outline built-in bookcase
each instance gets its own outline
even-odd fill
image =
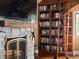
[[[38,24],[39,28],[38,26],[39,30],[38,32],[39,36],[39,52],[42,54],[40,51],[44,52],[44,51],[49,53],[53,55],[55,52],[56,50],[57,55],[65,55],[65,54],[67,51],[68,49],[69,52],[73,50],[72,49],[70,46],[72,46],[72,21],[71,23],[72,20],[70,15],[70,18],[68,14],[67,18],[65,15],[64,17],[64,7],[63,9],[64,5],[62,2],[51,2],[49,3],[39,3],[38,12],[38,17],[39,21],[38,19]]]

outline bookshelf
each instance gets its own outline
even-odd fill
[[[68,20],[69,14],[68,17],[65,17],[64,14],[64,4],[63,3],[59,1],[60,2],[56,2],[44,3],[40,2],[42,3],[39,3],[38,10],[38,26],[39,30],[38,33],[39,37],[38,35],[39,39],[39,53],[41,54],[45,52],[46,54],[46,52],[51,55],[54,55],[56,53],[57,56],[60,56],[58,55],[62,56],[63,55],[64,57],[67,51],[71,52],[72,50],[71,46],[72,44],[72,31],[71,33],[72,29],[72,24],[71,20],[72,22],[71,17],[70,15],[70,20],[69,18]],[[42,52],[40,52],[41,50]]]
[[[73,43],[72,40],[73,42],[72,37],[72,12],[68,12],[63,16],[65,17],[64,20],[64,38],[66,47],[65,50],[67,52],[71,55],[72,55],[72,47]]]

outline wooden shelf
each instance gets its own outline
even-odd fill
[[[49,19],[44,19],[40,18],[39,22],[40,20],[40,22],[49,21]]]
[[[51,48],[47,51],[46,49],[46,51],[44,49],[42,51],[44,51],[45,51],[44,53],[45,54],[47,52],[49,52],[52,50],[55,50],[55,48],[60,51],[55,51],[53,52],[56,52],[59,56],[59,54],[62,55],[66,55],[64,54],[68,51],[65,51],[66,49],[70,51],[71,51],[73,50],[68,48],[71,48],[72,44],[72,33],[69,31],[73,29],[71,29],[72,27],[72,23],[69,21],[70,22],[68,26],[68,21],[66,20],[64,20],[64,14],[63,5],[65,4],[58,2],[54,2],[56,3],[51,2],[49,3],[45,3],[42,4],[40,3],[41,4],[37,7],[40,8],[38,7],[43,6],[44,11],[38,11],[38,15],[39,19],[38,17],[39,21],[38,19],[38,24],[42,22],[45,22],[43,23],[47,22],[47,24],[45,24],[45,25],[49,24],[47,25],[51,24],[50,25],[48,28],[47,26],[43,27],[43,25],[38,27],[38,29],[41,29],[38,31],[39,37],[39,41],[40,39],[40,38],[44,37],[45,38],[49,38],[50,42],[49,43],[45,42],[43,44],[40,40],[39,43],[40,44],[42,44],[38,47],[44,46],[48,46]],[[42,34],[45,32],[41,33],[40,34],[40,30],[43,30],[44,28],[44,32],[46,30],[50,30],[45,33],[49,33],[44,35]],[[43,18],[45,19],[41,19],[40,16],[42,13],[44,14],[42,18]],[[40,53],[41,54],[43,54],[42,52],[40,52],[41,50],[41,47],[39,50]],[[46,18],[46,14],[47,12],[47,16],[50,16]],[[53,56],[55,54],[51,52]],[[71,41],[68,40],[71,39]],[[60,50],[62,50],[61,52]],[[63,44],[60,44],[61,43]]]
[[[40,11],[40,13],[49,13],[49,10],[42,10],[44,11]]]
[[[41,37],[45,37],[49,38],[49,35],[41,35]]]
[[[52,46],[57,46],[57,44],[53,43],[52,42]]]
[[[58,45],[58,47],[65,47],[67,45],[61,44],[63,45]]]
[[[50,45],[50,43],[41,43],[41,45]]]
[[[66,53],[64,52],[57,52],[60,53]]]
[[[51,27],[39,27],[42,29],[49,29]]]
[[[62,25],[61,26],[51,27],[53,29],[58,29],[60,27],[61,28],[65,27]]]
[[[58,37],[57,35],[52,35],[52,39],[53,37],[58,38]],[[59,38],[62,38],[63,36],[64,35],[60,36],[59,35]]]
[[[55,21],[60,20],[58,19],[60,18],[54,18],[52,16],[51,21]],[[63,18],[61,18],[59,19],[62,20],[63,20]]]
[[[63,25],[66,27],[70,27],[71,29],[72,25]]]
[[[53,29],[58,29],[58,27],[50,27]]]
[[[52,9],[51,12],[59,12],[60,10],[63,11],[63,9]]]

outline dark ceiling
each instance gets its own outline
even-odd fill
[[[14,0],[0,0],[0,8],[8,7]]]
[[[31,12],[29,11],[35,8],[36,8],[36,0],[0,0],[0,16],[9,16],[14,13],[14,14],[18,14],[16,13],[21,14],[29,12]]]

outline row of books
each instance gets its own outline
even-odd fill
[[[42,34],[45,35],[49,35],[49,30],[47,29],[42,29]],[[58,31],[56,30],[51,30],[51,35],[53,36],[57,36],[58,35]],[[60,31],[59,35],[62,36],[63,36],[64,32],[65,31],[61,30]]]
[[[43,19],[49,19],[49,13],[42,13],[41,15],[40,13],[40,18]]]
[[[49,9],[50,8],[52,10],[60,9],[59,10],[63,9],[63,4],[55,3],[57,4],[53,4],[49,6],[50,5],[43,5],[39,7],[40,12],[41,11],[45,11]]]
[[[52,40],[52,44],[57,44],[57,38],[53,37]]]
[[[59,37],[63,37],[64,33],[63,29],[61,28],[59,32],[57,29],[53,29],[51,30],[51,34],[54,39],[54,37],[57,38],[58,37],[58,33],[59,33]]]
[[[44,49],[48,51],[49,51],[49,45],[41,45],[41,49],[45,50]],[[64,47],[63,46],[59,46],[61,47],[58,47],[58,52],[63,52],[64,51]],[[57,46],[55,45],[53,45],[51,49],[53,53],[54,52],[57,50]]]
[[[64,39],[63,38],[59,38],[59,46],[65,45],[64,44]]]
[[[59,25],[59,21],[52,21],[51,24],[52,27],[58,27]]]
[[[64,47],[59,47],[58,52],[64,52]]]
[[[51,34],[54,36],[56,36],[58,33],[58,31],[56,30],[51,30]]]
[[[59,35],[62,36],[63,36],[64,33],[63,29],[60,29],[60,31]]]
[[[41,38],[41,43],[50,43],[50,38]],[[64,42],[62,38],[60,38],[59,41],[59,46],[65,45],[64,44]],[[55,45],[57,44],[57,38],[52,38],[52,44]]]
[[[63,13],[62,13],[56,12],[58,13],[52,13],[52,18],[61,18],[62,20],[63,16]]]
[[[64,52],[64,47],[58,47],[58,53],[59,52]],[[51,48],[52,52],[53,52],[57,51],[57,46],[52,46],[52,50]]]
[[[49,6],[47,5],[42,5],[44,6],[40,6],[39,9],[41,11],[45,11],[49,9]]]
[[[52,27],[56,27],[61,26],[63,25],[62,21],[52,21],[51,24]]]
[[[51,51],[52,49],[52,53],[53,52],[57,51],[57,46],[52,46]]]
[[[42,38],[41,39],[41,43],[50,43],[50,38],[44,38],[46,37]]]
[[[54,44],[52,45],[57,44],[57,39],[59,42],[59,46],[65,45],[64,44],[63,38],[59,38],[59,41],[58,38],[53,37],[52,40],[52,44]]]
[[[47,29],[43,30],[42,31],[42,35],[49,35],[49,30]]]
[[[47,22],[40,22],[40,27],[49,27],[50,26],[50,22],[46,21]]]
[[[39,22],[40,27],[50,27],[51,24],[51,27],[55,27],[62,26],[63,25],[62,21],[52,21],[50,25],[50,22],[48,21],[44,22]]]
[[[60,9],[60,10],[63,9],[63,4],[56,3],[51,5],[51,10]]]
[[[50,50],[50,46],[48,45],[43,45],[45,46],[41,45],[41,50],[44,50],[49,51]]]
[[[63,17],[63,13],[52,13],[52,18],[58,18],[62,19]],[[41,13],[40,16],[41,19],[49,19],[50,15],[49,13]]]

